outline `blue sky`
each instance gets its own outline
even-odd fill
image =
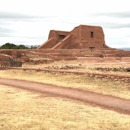
[[[51,29],[60,30],[70,31],[76,26],[81,24],[92,25],[102,26],[105,34],[105,40],[107,45],[111,47],[117,48],[124,47],[130,47],[130,7],[129,0],[120,0],[116,1],[112,0],[107,1],[103,0],[64,0],[66,1],[58,0],[0,0],[0,45],[4,44],[8,42],[16,44],[33,45],[40,45],[46,41],[48,37],[49,32]]]

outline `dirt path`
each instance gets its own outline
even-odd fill
[[[53,94],[53,95],[61,97],[75,100],[80,101],[85,103],[89,103],[91,105],[99,106],[106,109],[110,109],[121,113],[128,114],[130,115],[130,100],[123,99],[116,97],[108,95],[105,95],[88,91],[78,89],[70,88],[61,87],[53,85],[51,85],[40,83],[27,81],[19,80],[8,79],[0,78],[0,84],[7,85],[7,86],[11,86],[19,88],[33,91],[42,93],[46,93]]]

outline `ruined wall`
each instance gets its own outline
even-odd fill
[[[70,44],[69,49],[78,48],[76,49],[91,48],[89,47],[98,48],[102,48],[103,46],[106,47],[104,36],[104,33],[102,28],[97,26],[91,26],[81,25],[75,28],[70,32],[71,38],[71,43],[70,41],[69,46]]]
[[[71,42],[70,40],[69,47],[64,49],[81,49],[82,47],[79,41],[80,37],[80,30],[79,26],[77,27],[76,27],[70,32],[71,38]]]
[[[54,30],[51,30],[49,34],[48,40],[40,46],[36,49],[41,49],[52,48],[57,42],[56,34]]]
[[[93,47],[98,48],[102,48],[103,46],[104,45],[105,45],[104,33],[102,28],[97,26],[86,26],[82,25],[81,27],[80,25],[80,34],[81,34],[79,38],[79,41],[82,46],[83,47],[88,48]]]
[[[64,31],[50,30],[49,37],[48,35],[48,40],[47,41],[37,48],[37,49],[41,49],[52,48],[58,43],[62,40],[67,36],[69,32]]]
[[[80,25],[76,27],[70,32],[63,31],[59,31],[51,30],[49,34],[48,41],[41,45],[38,49],[44,49],[48,48],[55,49],[76,49],[93,48],[100,48],[104,47],[107,48],[107,44],[106,46],[105,42],[103,29],[99,26],[92,26],[84,25]]]
[[[71,45],[67,43],[71,43],[71,35],[67,35],[63,40],[59,41],[60,42],[56,44],[52,49],[59,49],[63,48],[66,49],[64,48],[68,49],[70,46]]]

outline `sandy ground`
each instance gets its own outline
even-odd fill
[[[116,97],[109,95],[105,95],[98,93],[96,93],[79,89],[70,88],[66,88],[66,87],[52,85],[40,83],[27,81],[21,80],[8,79],[0,78],[0,84],[6,85],[8,86],[12,86],[14,87],[23,89],[31,91],[36,92],[43,94],[47,94],[59,97],[66,98],[87,103],[93,106],[99,106],[105,109],[108,109],[116,111],[120,113],[129,114],[130,114],[130,100],[128,100]]]

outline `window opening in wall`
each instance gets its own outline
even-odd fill
[[[90,32],[90,37],[93,38],[94,36],[94,32]]]
[[[89,48],[91,51],[91,52],[96,48],[94,47],[89,47]]]
[[[66,37],[65,35],[59,35],[59,39],[60,41]]]

